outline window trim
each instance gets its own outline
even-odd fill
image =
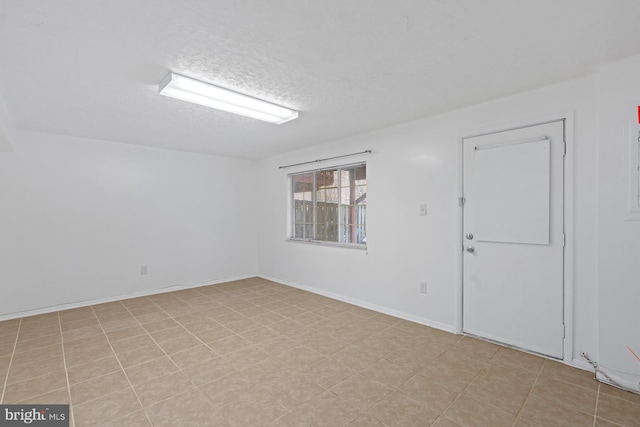
[[[631,221],[640,221],[640,100],[637,100],[629,105],[629,110],[631,113],[627,129],[628,148],[627,171],[628,176],[627,211],[626,220]]]
[[[293,176],[309,174],[313,173],[313,181],[312,202],[314,207],[313,212],[313,225],[314,235],[317,224],[316,219],[316,197],[317,187],[316,189],[317,172],[337,169],[338,170],[353,168],[360,166],[367,166],[366,160],[352,163],[337,165],[296,172],[287,174],[288,186],[288,207],[287,232],[288,236],[286,241],[290,242],[312,244],[324,246],[329,246],[363,250],[367,250],[367,243],[354,243],[327,241],[308,238],[299,238],[293,237],[295,232],[295,204],[293,198]],[[338,200],[338,212],[342,204],[341,197],[339,195]],[[341,230],[341,215],[338,215],[339,220],[338,229]],[[365,222],[365,231],[366,229],[366,220]],[[338,185],[338,189],[342,188]]]

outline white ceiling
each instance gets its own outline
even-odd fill
[[[42,131],[197,152],[256,159],[530,89],[594,72],[597,65],[640,52],[640,0],[236,0],[0,0],[0,86],[15,127]],[[157,85],[170,70],[300,110],[299,119],[280,125],[273,125],[156,95]]]

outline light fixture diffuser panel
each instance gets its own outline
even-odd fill
[[[233,113],[277,124],[285,123],[298,117],[297,111],[246,95],[171,72],[163,80],[159,85],[159,94],[166,96]]]

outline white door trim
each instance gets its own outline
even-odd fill
[[[565,120],[564,130],[565,134],[566,152],[564,159],[564,175],[563,179],[564,193],[564,231],[566,235],[566,242],[564,250],[564,312],[565,336],[563,345],[564,355],[563,360],[570,363],[573,359],[574,312],[574,207],[574,111],[568,111],[532,119],[492,126],[485,128],[466,131],[462,132],[458,139],[457,150],[458,163],[457,168],[457,188],[458,192],[455,203],[459,205],[457,210],[456,257],[457,278],[455,316],[455,329],[457,333],[462,333],[463,297],[463,253],[462,249],[463,233],[463,212],[459,202],[463,194],[463,140],[472,137],[511,130],[552,122]]]

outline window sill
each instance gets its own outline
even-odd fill
[[[327,246],[343,248],[350,249],[363,250],[367,250],[366,244],[354,244],[331,242],[312,240],[298,239],[288,238],[287,242],[299,243],[316,245],[323,246]]]

